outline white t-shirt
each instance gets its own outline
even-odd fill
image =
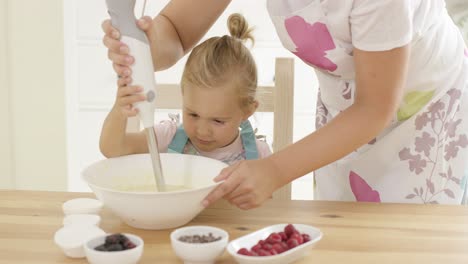
[[[465,41],[468,45],[468,1],[466,0],[446,0],[447,8],[449,13],[454,21],[459,27],[461,31]]]

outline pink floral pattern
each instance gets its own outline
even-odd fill
[[[379,192],[375,190],[361,177],[356,173],[352,171],[350,171],[349,178],[351,189],[356,199],[356,201],[365,202],[381,202],[380,196]]]
[[[315,123],[316,129],[318,129],[324,126],[328,121],[328,116],[329,112],[327,108],[323,102],[321,98],[321,94],[320,89],[319,87],[318,91],[316,107],[316,118]]]
[[[318,22],[311,25],[305,21],[301,16],[294,16],[285,20],[285,27],[291,39],[295,44],[297,48],[293,53],[303,60],[307,63],[332,72],[337,69],[337,65],[326,57],[326,51],[332,50],[336,48],[330,33],[325,24]]]
[[[461,119],[454,118],[459,110],[459,103],[461,95],[461,91],[456,89],[450,89],[443,98],[431,104],[426,112],[424,112],[415,118],[415,123],[416,129],[420,134],[415,139],[413,148],[406,147],[399,152],[399,157],[401,161],[407,161],[411,172],[416,175],[422,175],[425,177],[423,186],[415,186],[412,192],[407,195],[405,199],[413,199],[418,198],[424,203],[439,203],[438,200],[439,195],[444,194],[450,198],[454,199],[455,195],[452,186],[460,187],[461,179],[454,175],[449,161],[457,157],[459,149],[468,147],[468,139],[467,135],[457,130],[458,126],[461,122]],[[443,158],[448,165],[446,171],[440,172],[437,176],[435,173],[437,164],[441,163]]]
[[[350,100],[352,97],[352,88],[350,84],[348,83],[350,82],[346,82],[345,85],[345,86],[342,92],[342,97],[347,100]]]

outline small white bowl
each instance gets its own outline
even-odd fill
[[[172,247],[178,257],[179,257],[183,260],[185,264],[211,264],[215,262],[216,258],[220,256],[224,251],[229,239],[228,233],[222,229],[209,226],[187,226],[174,230],[170,235]],[[221,237],[221,239],[216,241],[204,243],[192,243],[180,241],[179,238],[183,236],[204,235],[209,235],[210,233],[215,237]]]
[[[69,214],[71,215],[66,215],[63,220],[63,224],[65,227],[72,226],[99,226],[101,219],[102,218],[98,215],[92,214]]]
[[[60,247],[66,256],[73,258],[81,258],[85,257],[85,253],[83,247],[84,243],[91,238],[101,235],[105,235],[104,231],[96,226],[64,226],[55,233],[54,237],[54,241],[56,245]]]
[[[77,199],[72,199],[65,202],[62,206],[63,211],[65,215],[78,214],[99,214],[103,206],[102,202],[96,199],[88,198],[75,198]]]
[[[93,238],[87,241],[84,245],[84,249],[87,259],[90,264],[133,264],[137,263],[140,259],[143,253],[144,242],[141,238],[133,234],[123,233],[128,239],[136,245],[135,248],[118,251],[99,251],[94,248],[98,246],[104,244],[106,238],[109,234]]]
[[[320,229],[309,225],[299,224],[292,224],[301,234],[307,234],[310,236],[311,240],[279,254],[270,256],[248,256],[236,253],[242,248],[251,249],[252,246],[256,245],[259,240],[265,240],[271,233],[276,232],[276,233],[284,231],[284,227],[288,224],[278,224],[276,225],[272,225],[259,230],[231,241],[227,247],[228,252],[233,256],[238,263],[243,264],[261,264],[265,263],[272,264],[286,264],[291,263],[301,258],[307,254],[310,249],[314,247],[317,242],[321,239],[323,235]]]

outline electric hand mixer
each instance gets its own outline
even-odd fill
[[[136,0],[106,0],[108,12],[111,17],[112,25],[120,31],[121,35],[121,41],[125,43],[129,48],[130,52],[134,58],[134,63],[131,67],[132,71],[132,85],[137,85],[142,86],[143,92],[146,96],[146,101],[136,103],[134,105],[139,111],[139,117],[145,129],[149,150],[151,157],[156,184],[158,191],[165,191],[165,184],[162,172],[156,137],[154,131],[154,122],[155,100],[156,95],[155,90],[155,81],[151,51],[148,40],[144,32],[137,27],[134,11]]]

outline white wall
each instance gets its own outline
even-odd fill
[[[7,0],[0,0],[0,36],[2,36],[0,39],[0,111],[0,157],[0,189],[13,188],[14,184],[13,176],[12,151],[12,147],[11,143],[12,139],[11,131],[10,106],[10,95],[9,91],[10,87],[9,84],[8,63],[9,59],[7,49],[7,41],[8,37],[7,22],[8,18],[7,13]]]
[[[67,185],[65,111],[63,21],[63,3],[59,0],[2,0],[1,4],[0,28],[2,37],[0,43],[0,53],[2,57],[0,68],[1,87],[0,112],[2,122],[0,126],[1,161],[2,165],[0,169],[2,185],[11,188],[49,190],[65,190]],[[15,180],[7,180],[12,173]],[[10,165],[3,164],[4,158]]]

